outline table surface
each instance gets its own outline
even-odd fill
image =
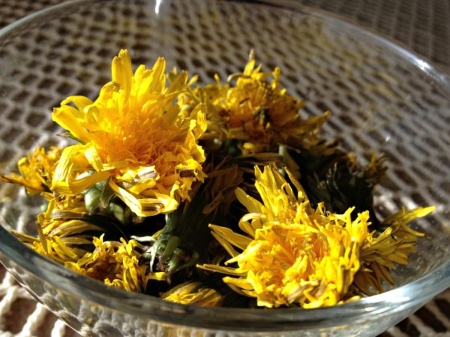
[[[416,53],[439,69],[450,74],[450,0],[296,0],[306,5],[315,7],[338,14],[346,18],[392,38]],[[0,336],[54,336],[75,337],[79,336],[37,302],[0,266],[0,332]],[[448,289],[414,314],[381,335],[382,337],[433,336],[441,337],[450,335],[450,289]],[[62,2],[61,0],[15,0],[0,0],[0,28],[5,26],[26,15],[48,6]]]

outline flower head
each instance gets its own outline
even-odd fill
[[[42,240],[35,238],[29,243],[31,248],[40,254],[43,255],[56,262],[63,264],[69,261],[73,262],[78,260],[85,252],[85,251],[69,245],[63,240],[57,236],[51,236]],[[17,236],[24,242],[22,234]]]
[[[123,238],[119,241],[103,241],[103,235],[99,238],[94,238],[93,243],[95,247],[94,251],[87,253],[75,262],[70,261],[65,263],[66,267],[86,276],[103,282],[107,285],[134,292],[143,292],[149,279],[154,279],[161,280],[165,278],[164,273],[149,273],[147,265],[140,265],[139,260],[141,255],[140,251],[142,247],[136,241],[132,239],[127,242]]]
[[[255,55],[252,53],[243,73],[231,75],[226,85],[221,83],[220,78],[216,76],[217,83],[194,89],[194,95],[207,102],[209,109],[208,121],[210,122],[209,131],[213,137],[218,137],[227,140],[238,140],[243,154],[247,154],[277,150],[278,145],[285,144],[289,145],[291,138],[301,138],[303,142],[313,141],[320,127],[329,116],[328,111],[320,116],[307,119],[301,118],[300,111],[305,102],[288,94],[286,89],[280,87],[280,68],[276,68],[271,72],[261,72],[261,66],[256,66]]]
[[[34,151],[18,161],[18,168],[21,175],[14,174],[14,173],[9,176],[4,175],[0,175],[0,181],[12,183],[24,186],[29,195],[34,195],[49,191],[52,183],[52,180],[55,167],[61,155],[62,149],[58,147],[52,147],[47,151],[39,146]]]
[[[415,252],[415,245],[419,237],[423,237],[424,233],[419,232],[409,227],[408,224],[415,219],[426,216],[436,208],[432,206],[430,207],[421,207],[408,211],[403,209],[398,212],[391,215],[384,220],[381,225],[380,232],[368,237],[364,245],[361,250],[361,268],[355,276],[355,280],[352,291],[361,294],[370,295],[383,290],[383,283],[387,281],[390,285],[395,283],[390,273],[390,269],[395,269],[398,264],[405,265],[409,263],[408,258],[409,254]]]
[[[248,236],[235,233],[223,227],[212,226],[213,234],[229,253],[233,257],[226,264],[237,263],[237,268],[208,265],[200,266],[204,269],[222,272],[234,276],[224,278],[225,283],[240,293],[256,298],[258,305],[268,307],[299,305],[308,308],[334,305],[343,301],[356,273],[360,266],[359,256],[361,247],[367,237],[368,213],[360,213],[355,220],[351,219],[352,208],[343,214],[327,213],[321,204],[317,209],[312,209],[298,182],[292,181],[299,191],[297,196],[290,185],[275,168],[266,167],[263,173],[256,167],[257,187],[263,202],[247,196],[242,190],[238,190],[238,198],[247,208],[249,213],[240,220],[240,227]],[[238,248],[241,252],[236,251],[234,247]]]
[[[222,300],[222,296],[215,290],[202,284],[201,282],[186,282],[174,287],[161,295],[161,298],[166,301],[182,304],[190,304],[207,307],[211,307],[220,306]]]
[[[94,101],[82,96],[72,96],[63,101],[60,107],[54,109],[53,119],[69,132],[72,137],[81,143],[64,148],[59,164],[56,168],[52,186],[55,191],[65,194],[77,194],[99,182],[107,180],[109,186],[137,216],[147,216],[174,211],[181,200],[188,199],[191,185],[194,180],[202,180],[204,176],[201,164],[205,159],[203,149],[197,144],[197,140],[206,129],[205,106],[201,103],[193,108],[187,117],[176,100],[189,86],[186,72],[181,72],[168,86],[165,71],[165,62],[163,58],[158,59],[152,69],[147,69],[142,65],[133,73],[128,51],[122,50],[112,63],[112,81],[103,87],[98,98]]]
[[[89,251],[92,246],[92,239],[93,235],[100,235],[107,233],[109,237],[116,237],[118,238],[124,234],[108,219],[105,227],[99,220],[95,221],[90,216],[85,213],[84,203],[76,198],[72,198],[60,200],[54,198],[49,200],[45,212],[38,214],[36,222],[37,231],[39,235],[35,238],[21,233],[15,233],[22,241],[27,243],[35,250],[55,261],[63,264],[69,261],[75,261]]]

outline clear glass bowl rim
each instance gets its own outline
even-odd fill
[[[83,277],[38,254],[20,242],[0,224],[0,252],[8,259],[50,285],[66,293],[91,303],[140,318],[201,328],[215,328],[222,327],[228,330],[244,330],[248,328],[254,330],[256,321],[258,331],[286,331],[295,328],[307,328],[308,326],[323,327],[331,320],[340,324],[354,324],[356,317],[377,314],[388,314],[404,307],[420,306],[450,286],[450,260],[417,280],[389,291],[338,306],[306,310],[294,309],[263,310],[228,308],[208,308],[170,303],[159,299],[106,286],[100,282]],[[450,77],[437,69],[403,46],[387,37],[351,22],[337,15],[315,8],[310,8],[291,0],[260,0],[252,3],[254,5],[265,5],[293,10],[325,19],[335,25],[339,24],[340,28],[358,37],[373,40],[406,60],[415,64],[431,78],[438,83],[443,94],[450,99]],[[17,29],[37,19],[49,16],[59,11],[99,2],[105,2],[105,0],[75,0],[47,7],[14,22],[0,30],[0,39]],[[202,0],[208,2],[226,2],[245,3],[245,1]]]

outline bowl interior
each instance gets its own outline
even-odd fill
[[[385,39],[321,12],[314,11],[288,2],[260,4],[220,1],[178,1],[137,2],[115,1],[82,1],[65,4],[17,23],[0,32],[0,158],[2,172],[16,171],[16,161],[36,146],[64,145],[66,140],[57,136],[59,129],[51,120],[51,112],[66,96],[79,94],[95,99],[101,86],[110,80],[110,61],[122,47],[129,50],[134,65],[145,64],[150,67],[160,55],[165,57],[169,68],[187,69],[190,74],[198,74],[202,83],[212,82],[216,73],[224,80],[229,75],[243,70],[251,49],[255,51],[257,60],[267,71],[280,66],[282,83],[291,94],[306,100],[302,115],[307,116],[316,115],[330,109],[333,115],[322,131],[328,139],[340,139],[344,148],[355,152],[362,164],[368,161],[373,151],[384,154],[387,158],[388,178],[376,191],[376,205],[378,214],[385,216],[402,208],[410,209],[419,206],[436,205],[436,210],[431,217],[413,222],[412,228],[423,230],[428,236],[418,241],[417,252],[410,257],[410,265],[400,267],[393,273],[398,287],[411,282],[445,265],[449,264],[450,220],[450,80],[423,60]],[[22,189],[0,183],[0,223],[5,228],[35,234],[34,219],[42,204],[41,200],[28,198]]]

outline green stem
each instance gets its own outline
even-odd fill
[[[148,251],[143,256],[149,260],[151,269],[166,272],[169,280],[174,272],[191,267],[208,259],[208,247],[213,239],[209,226],[212,223],[220,224],[229,221],[229,207],[235,199],[234,190],[242,181],[242,175],[237,166],[225,161],[215,166],[211,165],[214,169],[208,172],[208,179],[203,183],[197,182],[193,189],[193,195],[191,201],[184,201],[174,212],[167,214],[164,228]]]

